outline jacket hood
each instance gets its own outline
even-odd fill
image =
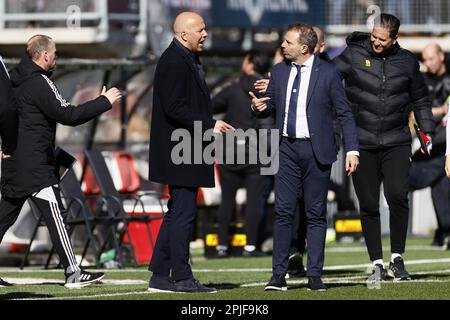
[[[369,33],[361,32],[354,32],[347,36],[346,41],[347,45],[349,46],[353,45],[360,46],[365,48],[370,49],[370,35]]]
[[[12,70],[11,75],[11,81],[14,88],[19,86],[28,80],[34,77],[38,76],[42,74],[46,75],[47,77],[51,77],[52,73],[44,70],[30,59],[28,56],[24,56],[16,67]]]
[[[346,38],[346,42],[348,46],[358,46],[363,48],[369,53],[373,55],[378,55],[373,52],[370,40],[371,35],[369,34],[371,33],[359,32],[358,31],[352,33]],[[390,49],[384,52],[380,55],[378,56],[388,56],[397,52],[400,48],[400,47],[397,41]]]

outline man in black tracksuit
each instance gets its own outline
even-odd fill
[[[448,98],[450,94],[450,74],[445,64],[445,55],[441,47],[435,43],[429,43],[422,51],[423,64],[427,67],[427,71],[424,75],[432,106],[433,119],[436,125],[435,134],[433,138],[433,148],[430,156],[426,156],[422,152],[418,151],[413,154],[410,173],[410,191],[431,187],[431,196],[437,219],[438,228],[435,232],[434,239],[432,245],[450,249],[447,242],[450,235],[450,181],[447,177],[443,168],[445,164],[446,140],[446,127],[447,118],[445,117],[448,112]]]
[[[50,78],[56,63],[56,49],[55,44],[51,38],[43,35],[38,35],[31,38],[27,44],[26,54],[11,74],[11,80],[19,114],[19,123],[16,149],[9,158],[4,158],[2,162],[1,188],[2,198],[0,204],[0,242],[9,227],[15,222],[25,201],[29,198],[43,215],[52,241],[65,269],[66,281],[65,286],[69,288],[78,288],[92,283],[103,278],[103,273],[89,273],[82,270],[78,267],[69,238],[60,213],[62,206],[58,186],[59,178],[55,168],[55,135],[57,123],[74,126],[84,123],[92,119],[111,108],[113,102],[120,98],[120,92],[115,88],[103,92],[98,98],[78,106],[73,106],[63,99],[55,85]]]
[[[360,205],[362,227],[369,255],[374,267],[373,273],[369,280],[378,281],[386,279],[386,272],[384,268],[380,230],[379,194],[381,181],[384,181],[384,193],[389,206],[390,214],[391,257],[388,274],[398,280],[411,280],[409,273],[405,269],[402,255],[405,249],[409,213],[408,194],[408,177],[410,165],[411,145],[411,137],[408,121],[410,110],[414,111],[415,118],[422,130],[429,135],[434,133],[434,124],[431,111],[431,104],[423,76],[419,71],[419,65],[416,57],[410,52],[401,48],[397,42],[397,38],[400,22],[394,15],[381,14],[371,34],[358,32],[351,34],[347,39],[347,47],[343,53],[334,60],[346,83],[346,93],[351,103],[358,129],[360,148],[360,168],[352,177]]]

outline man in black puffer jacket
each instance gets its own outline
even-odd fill
[[[408,194],[408,179],[411,151],[411,136],[408,123],[410,111],[414,111],[415,118],[422,130],[428,135],[434,134],[434,124],[431,111],[431,104],[423,76],[419,71],[419,64],[413,53],[401,48],[397,42],[397,38],[400,22],[394,15],[382,14],[376,19],[372,34],[356,32],[347,37],[347,49],[334,61],[345,80],[348,99],[350,100],[358,129],[360,149],[360,168],[352,177],[360,205],[362,227],[370,258],[374,267],[370,280],[377,281],[386,279],[382,253],[379,201],[380,183],[384,182],[384,193],[390,209],[391,257],[388,274],[398,280],[408,280],[412,278],[405,269],[402,255],[405,249],[409,213]]]
[[[48,228],[51,239],[65,269],[66,280],[65,287],[70,288],[79,288],[98,281],[103,277],[103,273],[90,273],[80,269],[77,264],[61,214],[61,198],[57,186],[59,179],[55,166],[55,136],[57,123],[74,126],[87,122],[111,108],[113,103],[121,97],[120,92],[115,88],[104,90],[98,98],[81,105],[73,106],[63,99],[55,85],[50,78],[56,63],[56,47],[54,42],[50,37],[42,35],[35,35],[27,42],[26,55],[11,73],[11,80],[19,111],[19,124],[16,148],[10,157],[2,159],[1,191],[2,197],[0,204],[0,242],[8,229],[16,220],[26,200],[30,199],[42,214]]]
[[[17,140],[17,134],[18,120],[16,102],[13,94],[8,72],[4,64],[1,55],[0,58],[0,127],[0,135],[2,142],[1,148],[2,158],[7,158],[11,156],[16,146]]]

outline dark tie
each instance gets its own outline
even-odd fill
[[[287,133],[288,137],[296,138],[296,129],[297,109],[297,105],[300,87],[301,77],[301,69],[305,65],[294,65],[297,69],[297,74],[294,80],[290,97],[289,106],[287,124]]]

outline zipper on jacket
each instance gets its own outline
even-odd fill
[[[386,78],[385,69],[386,57],[382,57],[381,71],[382,83],[381,88],[381,92],[382,112],[386,111],[385,110],[386,96],[385,92],[385,88]],[[383,145],[383,135],[382,137],[383,131],[382,129],[383,125],[383,121],[384,117],[380,114],[379,128],[378,129],[379,145]]]

